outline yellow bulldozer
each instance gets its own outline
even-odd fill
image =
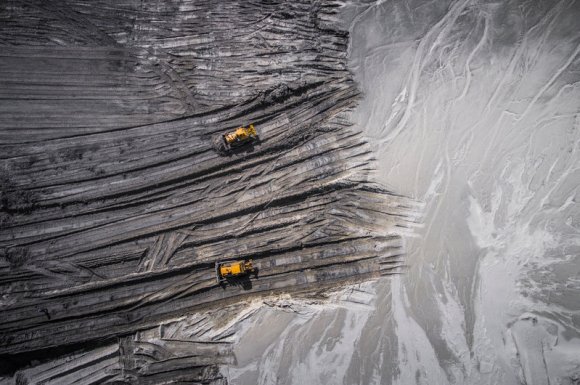
[[[222,136],[225,144],[228,147],[236,147],[252,141],[257,139],[257,133],[255,128],[253,124],[251,124],[247,127],[238,127],[235,131],[227,133]]]
[[[218,153],[223,155],[227,154],[234,149],[253,142],[259,139],[256,129],[252,123],[247,127],[241,126],[233,131],[223,134],[214,136],[212,140],[215,149]]]
[[[219,284],[226,282],[229,278],[236,278],[246,276],[249,274],[256,273],[256,269],[253,265],[252,260],[241,260],[237,261],[232,261],[216,262],[215,267],[216,272],[217,280]]]

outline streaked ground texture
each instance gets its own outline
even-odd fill
[[[276,321],[282,339],[271,338],[264,354],[238,356],[237,384],[245,384],[249,375],[259,383],[302,384],[580,384],[580,221],[578,188],[580,183],[580,2],[518,1],[491,2],[475,1],[396,1],[350,2],[343,9],[345,24],[351,31],[350,66],[365,95],[355,114],[355,120],[368,137],[379,157],[381,180],[394,190],[425,202],[424,225],[409,243],[408,273],[397,279],[364,285],[336,300],[332,306],[296,308],[297,316],[271,309],[260,309],[244,343],[251,341],[253,330]]]
[[[373,173],[378,164],[365,138],[351,127],[349,115],[359,99],[359,92],[347,67],[348,34],[338,23],[339,2],[308,1],[229,2],[183,0],[167,1],[3,1],[0,2],[0,382],[31,383],[226,383],[217,365],[234,362],[230,323],[244,313],[235,304],[254,298],[289,292],[323,298],[327,289],[399,272],[403,254],[400,230],[414,223],[413,202],[374,183]],[[259,273],[224,286],[217,283],[214,265],[217,261],[252,258]],[[216,151],[214,144],[224,133],[254,122],[261,140],[231,152]]]
[[[1,353],[4,383],[201,382],[244,384],[580,384],[580,215],[578,207],[580,120],[580,3],[572,1],[422,1],[334,2],[80,1],[4,1],[0,15],[0,133],[2,172]],[[213,279],[213,261],[238,256],[255,258],[262,274],[249,287],[219,288]],[[262,143],[224,158],[210,147],[215,136],[251,120],[261,128]],[[298,298],[280,293],[374,278],[398,266],[405,239],[408,270],[402,276]],[[239,304],[220,310],[206,308],[214,302]],[[369,142],[348,127],[353,120]],[[255,295],[276,292],[266,300]],[[423,226],[411,229],[419,216]]]

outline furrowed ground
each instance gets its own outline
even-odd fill
[[[398,272],[402,262],[399,230],[413,223],[412,202],[373,183],[373,157],[363,137],[351,130],[348,115],[359,95],[345,64],[348,34],[336,27],[337,2],[299,1],[295,2],[143,1],[46,1],[6,2],[0,6],[0,165],[1,190],[0,235],[0,354],[9,374],[28,362],[26,357],[54,358],[71,353],[66,365],[58,360],[15,374],[20,381],[64,383],[71,374],[88,383],[105,380],[147,383],[163,381],[224,381],[214,366],[231,358],[218,335],[202,342],[197,334],[163,333],[176,319],[259,295],[318,290]],[[216,282],[215,261],[252,258],[260,274],[224,288]],[[222,134],[253,122],[258,130],[259,141],[226,153],[217,151],[214,144]],[[99,348],[78,350],[98,341]],[[200,358],[193,371],[191,356]]]

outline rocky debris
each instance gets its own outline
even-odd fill
[[[11,210],[3,202],[0,236],[0,312],[0,357],[7,373],[29,363],[25,357],[59,357],[98,372],[101,377],[82,371],[86,384],[97,379],[145,383],[167,382],[166,372],[179,372],[185,382],[211,374],[218,356],[200,358],[195,370],[184,364],[203,347],[194,341],[176,345],[140,331],[152,329],[172,319],[254,296],[322,289],[400,272],[402,245],[398,230],[413,223],[412,202],[372,183],[373,157],[363,138],[349,127],[348,114],[359,94],[345,65],[347,33],[335,27],[336,1],[215,2],[186,0],[169,2],[86,0],[61,2],[32,1],[24,3],[7,2],[0,6],[0,97],[0,166],[10,177],[10,184],[3,185],[2,196],[35,197],[26,210]],[[226,288],[218,286],[213,268],[216,260],[253,258],[260,275]],[[214,150],[212,138],[253,121],[260,132],[260,142],[226,154]],[[20,382],[62,366],[54,362],[22,374]],[[75,353],[96,341],[108,341],[103,347]]]

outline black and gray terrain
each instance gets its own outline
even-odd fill
[[[346,65],[348,34],[337,23],[338,2],[328,1],[112,1],[4,1],[0,6],[0,316],[0,382],[21,384],[164,383],[226,383],[217,365],[235,362],[228,329],[248,299],[283,293],[321,297],[325,290],[398,272],[403,263],[400,231],[413,223],[413,202],[374,183],[374,158],[369,145],[351,126],[349,117],[360,96]],[[216,261],[252,258],[259,273],[224,286],[217,283],[214,265]],[[253,122],[260,140],[230,151],[217,151],[214,144],[222,134]]]

